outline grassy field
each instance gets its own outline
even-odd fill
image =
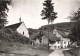
[[[13,51],[13,53],[17,53],[24,54],[28,54],[34,56],[47,56],[53,51],[48,50],[44,50],[37,48],[33,48],[30,46],[25,46],[21,48],[24,48],[26,50],[22,50],[18,51],[20,50]]]
[[[25,54],[21,54],[13,53],[0,53],[0,56],[33,56],[31,55]]]
[[[76,47],[78,48],[72,48],[69,50],[64,50],[63,52],[65,56],[80,56],[80,47]]]
[[[52,52],[51,50],[43,49],[42,48],[38,48],[36,46],[33,46],[28,44],[22,44],[22,43],[9,43],[9,42],[0,42],[0,52],[4,52],[4,53],[7,53],[8,56],[10,55],[8,53],[15,53],[18,56],[22,55],[22,54],[25,54],[23,56],[25,56],[27,54],[27,56],[31,55],[30,56],[47,56]],[[14,54],[13,56],[15,56]],[[1,54],[1,53],[0,54]],[[0,55],[1,56],[1,55]]]

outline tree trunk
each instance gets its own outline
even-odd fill
[[[49,49],[49,20],[48,22],[48,51]]]

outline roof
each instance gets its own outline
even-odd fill
[[[69,30],[64,29],[56,27],[55,28],[59,34],[63,37],[67,37],[69,35],[67,34],[65,33],[69,33],[71,31]]]
[[[38,37],[39,36],[39,32],[33,34],[29,37],[32,39],[34,39]]]
[[[57,30],[59,34],[63,37],[66,37],[68,35],[64,34],[66,33],[60,30]]]
[[[68,31],[64,31],[57,29],[57,32],[63,37],[67,37],[69,35],[64,32],[66,32],[70,33]]]
[[[29,38],[34,39],[38,37],[42,37],[44,34],[48,39],[48,32],[46,31],[41,31],[42,34],[39,36],[40,32],[38,32],[30,36],[32,37]],[[50,32],[49,33],[49,40],[54,41],[60,40],[56,35]]]
[[[71,31],[66,29],[60,28],[59,28],[55,26],[54,30],[55,29],[60,30],[62,31],[69,32]]]
[[[49,40],[53,41],[57,41],[60,40],[56,35],[50,32],[48,33],[47,31],[43,31],[43,34],[48,38],[49,36]],[[48,36],[48,34],[49,34],[49,35]]]
[[[18,23],[11,25],[4,27],[7,28],[11,28],[12,30],[16,30],[21,24],[23,22],[19,22],[21,23]]]

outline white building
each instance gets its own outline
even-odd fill
[[[12,25],[6,26],[6,28],[10,28],[14,31],[16,31],[24,36],[28,37],[29,39],[29,35],[28,30],[25,25],[24,22],[20,22]]]
[[[69,32],[69,31],[64,30],[56,28],[53,30],[53,34],[55,34],[59,39],[60,37],[60,41],[56,41],[54,44],[50,44],[51,48],[52,49],[56,49],[67,48],[70,43],[70,39],[66,38],[68,36]]]

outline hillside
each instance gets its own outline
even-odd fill
[[[12,52],[14,50],[18,50],[23,48],[20,48],[24,45],[22,44],[26,44],[26,45],[31,42],[30,39],[29,39],[26,37],[20,34],[16,31],[11,30],[13,29],[7,28],[2,28],[4,29],[0,29],[0,52]]]
[[[56,27],[68,30],[72,30],[70,29],[74,26],[75,22],[66,22],[62,23],[58,23],[53,25],[56,26]]]
[[[51,24],[49,25],[49,29],[50,31],[54,29],[54,27],[55,27],[67,30],[71,30],[71,29],[75,23],[76,22],[63,22],[63,23]],[[38,29],[47,30],[48,30],[48,25],[43,25],[45,26],[42,26]]]
[[[13,29],[7,28],[2,28],[4,29],[0,29],[0,41],[9,42],[15,42],[22,43],[26,43],[26,45],[29,41],[30,40],[26,37],[20,34],[16,31],[11,30]]]
[[[51,33],[53,31],[54,27],[55,27],[66,30],[72,30],[70,29],[74,26],[75,22],[65,22],[63,23],[51,24],[48,26],[49,25],[44,25],[39,28],[40,29],[35,29],[29,28],[28,31],[29,29],[29,34],[30,36],[35,33],[36,33],[41,30],[45,30],[48,31],[48,29]]]

